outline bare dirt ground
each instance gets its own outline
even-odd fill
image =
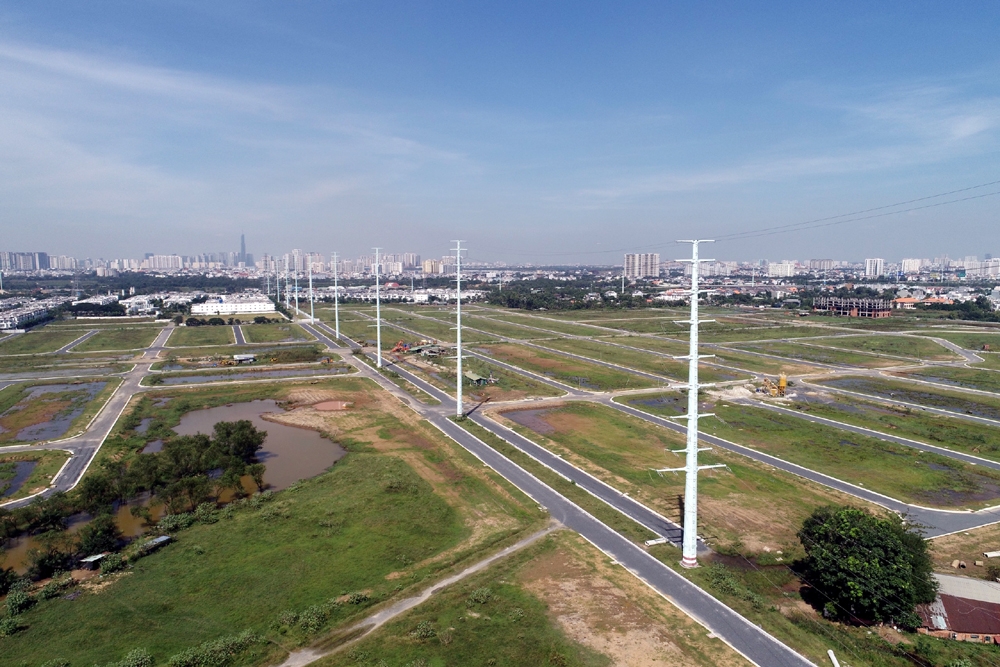
[[[569,637],[609,657],[615,667],[721,667],[744,666],[750,664],[717,638],[710,637],[707,630],[619,567],[610,564],[608,559],[576,535],[565,532],[559,535],[560,547],[529,562],[519,571],[518,578],[523,586],[547,604],[550,616]]]
[[[986,567],[990,565],[1000,566],[1000,558],[989,559],[984,556],[984,552],[1000,551],[1000,524],[998,524],[936,538],[930,541],[930,552],[936,570],[943,573],[980,578],[986,578]],[[956,569],[951,566],[955,560],[966,562],[965,569]],[[984,566],[976,566],[975,561],[982,561]]]

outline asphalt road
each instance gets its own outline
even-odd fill
[[[56,354],[68,353],[71,349],[97,334],[100,330],[92,330],[90,331],[64,346],[56,351]]]
[[[233,329],[235,340],[237,345],[247,345],[244,335],[243,331],[240,325],[233,325]]]

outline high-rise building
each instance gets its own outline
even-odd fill
[[[834,263],[832,259],[811,259],[809,262],[809,269],[815,271],[826,271],[834,269]]]
[[[865,277],[876,277],[884,275],[884,265],[885,263],[883,258],[866,258],[865,263]]]
[[[796,267],[795,262],[783,261],[781,262],[772,262],[768,264],[768,275],[772,277],[791,277],[795,275]]]
[[[919,272],[923,263],[922,259],[909,258],[901,260],[901,272],[905,274],[915,274]]]
[[[240,252],[239,256],[238,263],[248,264],[246,249],[245,240],[245,235],[241,233],[240,240]]]
[[[660,269],[660,258],[658,253],[640,253],[638,254],[630,253],[625,255],[624,264],[624,273],[627,278],[651,278],[659,277]]]

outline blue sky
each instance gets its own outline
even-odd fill
[[[796,3],[322,2],[0,2],[0,248],[105,257],[232,250],[245,230],[250,252],[283,252],[293,247],[354,255],[374,246],[438,257],[458,238],[466,239],[472,259],[544,263],[618,263],[623,250],[684,254],[674,238],[707,237],[831,216],[1000,180],[1000,6],[995,3]],[[718,244],[711,254],[729,259],[1000,254],[1000,195],[816,230]]]

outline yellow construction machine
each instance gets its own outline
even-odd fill
[[[786,392],[787,384],[787,376],[783,373],[779,376],[777,384],[765,377],[763,381],[764,387],[764,392],[773,397],[784,397]]]

